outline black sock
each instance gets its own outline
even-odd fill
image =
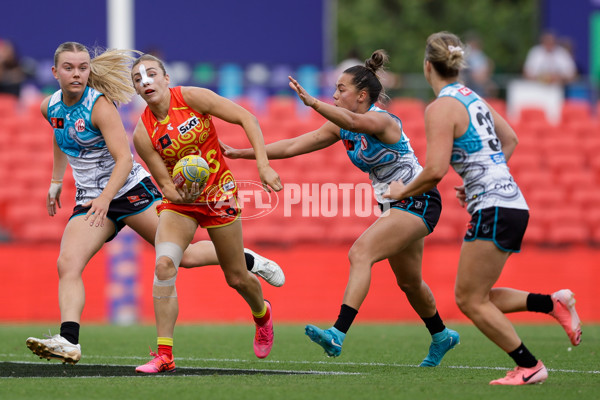
[[[551,295],[538,294],[530,293],[527,297],[527,310],[529,311],[547,313],[551,312],[553,309],[553,303]]]
[[[60,335],[74,345],[79,343],[79,336],[80,324],[75,322],[69,321],[61,323],[60,331]]]
[[[351,307],[346,305],[347,304],[342,304],[341,308],[340,313],[334,325],[334,327],[340,331],[345,334],[349,329],[352,323],[358,312],[358,311]]]
[[[251,271],[254,266],[254,258],[251,254],[244,252],[246,262],[247,270],[250,271]]]
[[[446,328],[437,310],[434,316],[427,318],[421,318],[424,322],[431,335],[441,332]]]
[[[532,368],[537,364],[537,360],[524,345],[523,343],[515,350],[507,354],[515,361],[518,366],[526,368]]]

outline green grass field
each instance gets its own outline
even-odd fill
[[[549,378],[544,384],[518,387],[501,387],[487,385],[490,380],[504,376],[506,371],[514,366],[512,360],[471,325],[448,324],[461,333],[461,344],[448,353],[441,366],[434,368],[417,368],[427,351],[430,338],[423,326],[408,324],[371,325],[357,324],[350,329],[341,357],[328,359],[320,348],[308,340],[301,325],[279,325],[275,327],[275,344],[269,358],[258,360],[252,352],[253,327],[249,325],[183,325],[176,328],[175,345],[176,373],[158,376],[136,375],[133,368],[149,360],[149,345],[156,351],[154,326],[129,326],[93,325],[83,326],[81,334],[83,358],[76,366],[42,360],[32,354],[24,344],[28,336],[41,336],[49,325],[2,325],[0,331],[0,399],[164,399],[317,399],[482,399],[489,400],[513,398],[555,400],[600,398],[600,325],[584,325],[582,345],[572,349],[564,331],[557,325],[517,325],[517,330],[525,343],[536,356],[542,359],[549,370]]]

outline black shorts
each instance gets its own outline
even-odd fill
[[[391,208],[394,208],[406,211],[421,218],[425,224],[430,233],[433,231],[439,220],[442,208],[441,197],[439,191],[435,188],[421,195],[409,197],[405,199],[399,200],[384,204],[378,203],[381,211],[384,212]]]
[[[484,240],[493,241],[496,246],[501,250],[507,252],[520,252],[522,242],[527,226],[529,218],[529,211],[527,210],[498,207],[492,207],[477,211],[472,216],[472,218],[468,224],[465,236],[464,241]]]
[[[109,205],[107,216],[115,225],[115,232],[105,242],[111,241],[126,224],[122,221],[125,218],[142,212],[152,205],[154,202],[162,199],[162,195],[149,177],[145,178],[130,190],[123,195],[112,200]],[[80,205],[75,205],[71,218],[80,215],[85,214],[89,211],[90,207],[84,207]]]

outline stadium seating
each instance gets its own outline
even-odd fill
[[[584,212],[580,209],[572,207],[568,204],[557,202],[553,208],[546,209],[544,217],[547,221],[548,232],[547,241],[550,245],[562,245],[569,244],[586,243],[589,239],[590,234],[588,225],[584,222]]]
[[[419,99],[407,98],[395,98],[390,100],[389,104],[383,107],[390,112],[400,118],[403,122],[416,121],[422,123],[425,109],[425,102]]]
[[[577,100],[566,100],[562,107],[561,118],[561,125],[568,125],[572,123],[576,123],[582,121],[586,121],[590,122],[592,118],[591,108],[589,102],[585,101]]]
[[[522,124],[532,124],[539,123],[544,124],[548,123],[544,109],[539,108],[529,107],[524,107],[520,110],[519,121]]]
[[[542,165],[544,158],[537,146],[529,149],[525,148],[523,149],[518,147],[510,159],[508,163],[510,170],[513,175],[518,176],[520,171],[527,171],[529,172],[533,171],[537,172],[542,170]]]
[[[574,206],[580,209],[600,209],[600,188],[597,183],[597,181],[590,185],[586,184],[582,184],[578,183],[572,190],[572,194],[571,198]]]
[[[521,111],[518,121],[510,121],[518,135],[520,142],[508,163],[511,172],[522,190],[531,209],[530,222],[524,241],[533,244],[559,246],[575,244],[600,244],[600,116],[586,103],[566,101],[561,114],[561,124],[554,126],[549,124],[543,111],[529,107]],[[297,190],[312,190],[313,186],[321,190],[325,184],[333,184],[332,203],[322,204],[323,199],[316,205],[317,215],[302,215],[310,205],[301,203],[288,205],[289,215],[284,215],[283,203],[291,192],[278,192],[279,203],[274,211],[261,218],[244,221],[245,242],[248,247],[254,244],[286,245],[315,242],[351,244],[377,218],[374,211],[365,216],[356,216],[356,211],[365,200],[356,198],[354,190],[343,192],[339,184],[345,183],[355,190],[361,183],[369,187],[369,178],[350,163],[340,142],[327,149],[286,160],[272,160],[271,164],[279,174],[284,184],[294,185]],[[16,241],[58,241],[74,203],[75,190],[70,168],[66,171],[62,197],[63,207],[53,219],[49,217],[44,206],[53,162],[51,129],[36,110],[24,109],[13,97],[0,96],[0,116],[3,120],[0,130],[0,140],[16,144],[9,147],[0,145],[0,181],[11,182],[0,189],[0,224]],[[303,109],[293,97],[274,97],[268,99],[259,118],[266,143],[302,134],[318,128],[325,120],[318,113]],[[456,173],[450,170],[438,187],[443,199],[442,216],[434,233],[427,238],[428,243],[460,243],[470,216],[456,201],[453,186],[461,183]],[[423,100],[394,98],[386,107],[402,119],[404,128],[419,159],[424,163],[426,147],[423,115],[426,104]],[[215,120],[219,135],[224,142],[235,147],[250,147],[246,135],[240,127]],[[259,181],[254,162],[246,160],[227,160],[237,180]],[[506,112],[506,102],[498,99],[488,99],[489,103],[503,116]],[[337,207],[338,215],[331,217],[321,215],[330,207]],[[18,168],[24,161],[35,159],[34,167]],[[249,99],[239,99],[249,108],[255,107]],[[369,191],[370,206],[377,207]]]
[[[566,170],[559,172],[555,177],[555,181],[557,185],[570,194],[571,200],[578,205],[582,205],[586,198],[583,196],[578,198],[579,193],[590,195],[590,198],[598,194],[596,175],[593,171],[587,169],[583,168]],[[600,197],[596,197],[599,205],[600,203]],[[588,206],[593,204],[589,203]]]
[[[278,120],[292,120],[296,119],[296,115],[298,107],[298,102],[295,97],[283,97],[277,96],[275,97],[270,97],[267,101],[267,114],[272,118]]]
[[[8,94],[0,93],[0,118],[12,117],[17,113],[18,107],[18,101],[16,97],[12,95]]]

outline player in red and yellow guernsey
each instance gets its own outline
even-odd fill
[[[220,150],[217,134],[210,114],[202,114],[190,107],[183,98],[182,87],[170,88],[170,107],[169,112],[165,119],[159,121],[148,106],[140,117],[154,148],[162,158],[170,177],[176,163],[185,156],[193,154],[202,156],[210,166],[210,175],[205,189],[193,203],[231,203],[223,200],[236,194],[237,188],[232,174]],[[203,227],[219,225],[219,220],[214,219],[202,225]],[[231,215],[222,212],[215,213],[225,218],[225,223],[231,220]],[[185,204],[183,210],[189,210],[189,205]],[[167,208],[176,210],[179,208],[170,206]],[[167,198],[164,203],[171,203]],[[212,206],[210,210],[216,210]]]
[[[273,329],[270,303],[264,300],[260,281],[246,270],[241,223],[237,206],[235,180],[222,155],[212,117],[241,126],[255,151],[259,175],[265,189],[282,190],[282,185],[278,175],[269,165],[261,130],[257,120],[251,113],[233,102],[207,89],[192,87],[169,87],[170,79],[161,60],[145,53],[132,65],[132,78],[136,91],[147,104],[134,132],[134,142],[137,152],[146,164],[164,195],[163,204],[158,206],[159,224],[156,236],[156,258],[153,294],[158,340],[158,354],[152,353],[153,359],[135,370],[144,373],[170,372],[175,370],[172,352],[173,334],[178,312],[178,306],[175,282],[183,251],[192,240],[198,227],[206,228],[214,246],[228,285],[238,291],[250,307],[256,324],[254,351],[257,357],[264,358],[269,354],[273,343]],[[201,155],[209,165],[211,174],[205,188],[194,183],[191,187],[176,187],[172,179],[172,170],[178,160],[190,154]]]

